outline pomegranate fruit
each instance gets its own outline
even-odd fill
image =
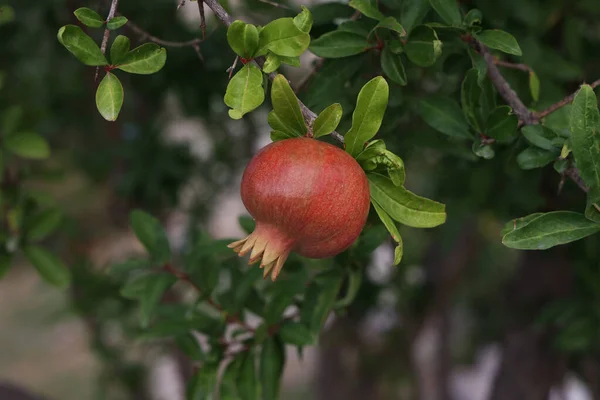
[[[370,194],[368,180],[360,165],[348,153],[333,145],[307,137],[300,137],[273,142],[261,149],[250,161],[243,174],[241,186],[241,197],[244,205],[256,222],[255,230],[244,239],[228,245],[241,257],[250,252],[249,265],[259,261],[265,278],[271,273],[271,279],[275,281],[291,251],[303,256],[314,259],[331,257],[347,249],[357,238],[365,225],[370,205]]]

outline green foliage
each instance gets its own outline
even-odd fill
[[[342,108],[339,102],[331,105],[322,111],[317,117],[313,123],[313,134],[315,138],[321,137],[329,134],[335,130],[339,124],[342,117]]]
[[[79,21],[85,25],[92,28],[98,28],[103,26],[105,22],[103,18],[97,13],[89,8],[85,7],[82,7],[74,11],[74,14]]]
[[[91,37],[84,33],[80,27],[73,25],[67,25],[60,28],[57,35],[59,42],[81,62],[86,65],[91,66],[103,66],[109,64],[98,46]]]
[[[229,114],[232,119],[240,119],[247,113],[259,107],[264,102],[264,92],[262,87],[263,79],[260,69],[255,65],[249,63],[239,70],[230,81],[224,99],[226,105],[230,107]]]
[[[123,87],[120,81],[113,73],[107,72],[97,88],[96,97],[96,106],[102,117],[109,121],[116,121],[124,101],[124,92]]]

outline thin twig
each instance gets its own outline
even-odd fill
[[[204,5],[204,0],[198,0],[197,2],[198,4],[199,12],[201,20],[201,24],[200,25],[202,33],[204,40],[206,37],[206,23]]]
[[[285,5],[268,0],[259,0],[259,1],[273,6],[279,8],[286,9],[290,10],[291,8]]]
[[[117,9],[118,3],[119,0],[112,0],[111,6],[109,12],[106,22],[107,23],[112,19],[114,18]],[[101,45],[101,50],[102,54],[105,54],[110,34],[110,30],[107,28],[105,28],[103,39]],[[100,67],[99,66],[96,68],[95,77],[95,81],[97,81]]]
[[[527,64],[517,63],[513,63],[494,58],[494,63],[499,66],[512,69],[520,70],[524,72],[530,72],[533,70]]]
[[[231,79],[236,66],[239,58],[239,56],[236,56],[233,63],[231,67],[229,67],[227,72],[229,72],[229,79]]]
[[[576,91],[562,100],[550,106],[546,109],[542,111],[535,113],[535,117],[538,121],[552,113],[565,106],[573,101],[578,91]],[[596,87],[600,86],[600,79],[593,82],[590,86],[595,89]]]

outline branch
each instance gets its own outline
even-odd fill
[[[112,19],[115,15],[117,9],[118,3],[119,0],[112,0],[112,1],[108,16],[107,15],[106,23]],[[103,39],[101,45],[101,50],[102,54],[105,54],[110,34],[110,30],[107,28],[105,28]],[[100,69],[99,65],[96,69],[95,76],[95,81],[97,81],[99,73],[99,67]]]
[[[198,0],[197,2],[198,4],[199,12],[201,20],[201,24],[200,25],[203,37],[204,40],[206,37],[206,24],[204,8],[204,0]]]
[[[532,69],[527,64],[517,63],[513,63],[501,60],[494,58],[494,63],[499,66],[512,69],[520,70],[524,72],[532,72]]]
[[[229,27],[234,21],[234,20],[224,9],[217,0],[203,0],[204,3],[213,11],[215,15],[225,26]],[[307,107],[303,102],[298,99],[298,102],[305,120],[310,127],[317,116],[314,112]],[[335,131],[330,134],[331,136],[341,143],[345,143],[342,135]],[[262,69],[264,63],[264,57],[260,57],[252,61]],[[275,72],[267,75],[272,82],[277,75]]]
[[[535,119],[540,120],[548,115],[569,104],[573,101],[578,91],[576,91],[562,100],[552,105],[546,109],[542,111],[535,113]],[[590,86],[595,89],[596,87],[600,86],[600,79],[593,82]]]

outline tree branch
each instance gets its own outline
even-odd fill
[[[519,63],[513,63],[501,60],[497,59],[499,58],[494,58],[494,63],[499,66],[512,69],[520,70],[524,72],[532,72],[532,69],[527,64]]]
[[[118,3],[119,0],[112,0],[112,1],[108,16],[107,15],[106,23],[112,19],[115,15],[117,9]],[[105,28],[103,39],[101,45],[101,50],[102,54],[105,54],[110,34],[110,30],[107,28]],[[95,76],[95,81],[97,81],[99,73],[99,67],[100,69],[99,65],[96,69]]]
[[[542,111],[535,113],[535,116],[538,121],[552,113],[565,106],[573,101],[578,91],[576,91],[562,100],[552,105],[546,109]],[[600,79],[593,82],[593,83],[589,85],[593,88],[600,86]]]
[[[206,5],[213,11],[215,15],[225,26],[229,27],[234,21],[234,20],[219,3],[218,0],[203,0]],[[298,99],[298,102],[305,120],[308,125],[312,125],[313,121],[316,119],[317,115]],[[342,135],[335,131],[331,133],[332,137],[341,143],[345,143]],[[260,57],[252,61],[261,68],[264,64],[264,57]],[[271,81],[278,75],[275,72],[267,75]]]

